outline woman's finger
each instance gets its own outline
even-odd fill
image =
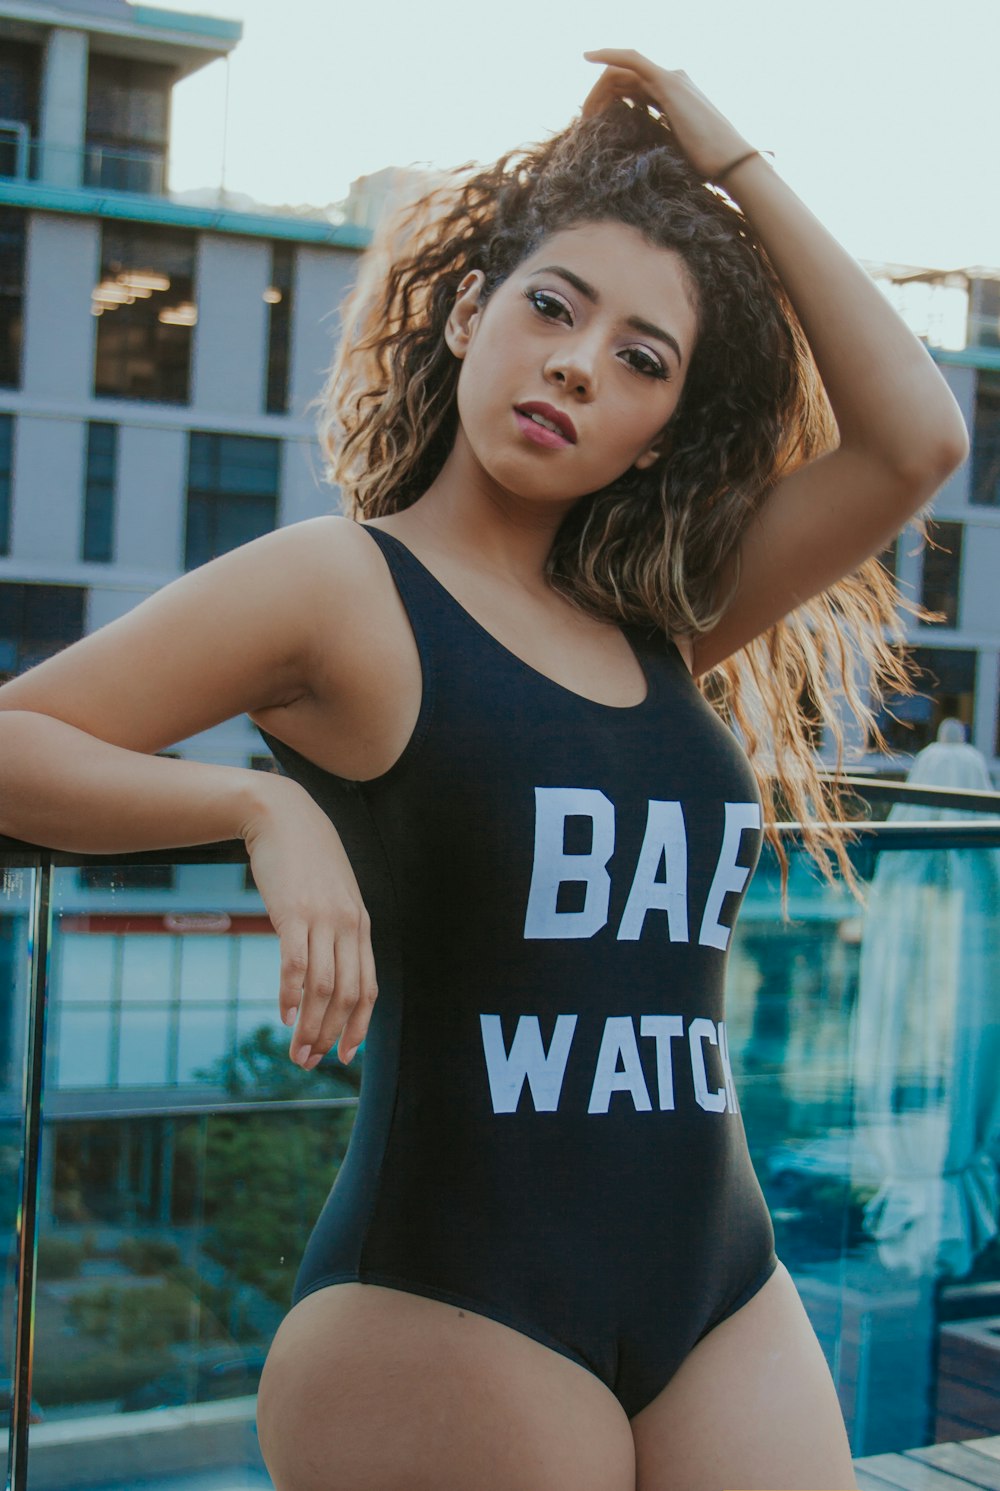
[[[319,1035],[316,1048],[327,1054],[339,1039],[341,1043],[341,1054],[346,1042],[343,1037],[355,1013],[358,1004],[360,985],[360,963],[358,949],[358,929],[354,927],[338,928],[335,950],[337,977],[333,997],[329,1003]]]
[[[585,100],[581,110],[583,117],[588,118],[603,112],[614,99],[628,95],[628,84],[622,84],[616,85],[605,73],[589,92]]]
[[[583,52],[583,56],[588,60],[628,69],[642,76],[647,75],[651,76],[660,70],[648,59],[633,49],[597,49]]]
[[[586,119],[605,109],[615,96],[630,99],[635,105],[653,110],[661,125],[670,130],[675,143],[704,180],[709,181],[740,155],[752,148],[749,142],[694,84],[683,69],[665,70],[656,66],[638,52],[615,49],[602,49],[583,53],[586,60],[605,63],[605,69],[587,98],[583,113]]]
[[[359,1001],[352,1019],[348,1022],[350,1029],[345,1030],[341,1045],[341,1055],[350,1060],[348,1053],[353,1051],[367,1036],[373,1006],[378,994],[376,970],[370,936],[370,928],[365,928],[359,936],[360,984]]]
[[[640,77],[634,72],[621,67],[608,67],[589,92],[582,108],[582,114],[585,119],[601,112],[616,98],[627,98],[644,105],[654,100]]]
[[[292,1047],[292,1059],[301,1062],[303,1048],[309,1047],[307,1063],[322,1054],[321,1041],[321,1030],[328,1008],[337,986],[340,974],[339,964],[335,954],[333,928],[329,922],[316,921],[310,925],[308,937],[308,963],[301,1009]]]
[[[303,987],[308,967],[308,933],[305,923],[289,925],[280,938],[280,961],[279,1008],[283,1023],[293,1026],[301,1004]]]

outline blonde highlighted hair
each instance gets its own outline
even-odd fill
[[[442,335],[460,283],[471,269],[485,273],[480,304],[553,232],[588,221],[621,220],[682,257],[697,303],[698,335],[683,391],[658,462],[578,500],[558,530],[546,567],[552,586],[591,616],[694,639],[723,617],[739,584],[741,536],[779,478],[837,445],[836,424],[800,323],[749,221],[723,193],[701,181],[660,122],[619,100],[594,119],[576,121],[545,143],[509,152],[488,168],[459,167],[382,221],[343,309],[342,338],[321,399],[320,430],[328,478],[340,487],[348,514],[368,518],[403,510],[421,496],[443,467],[457,431],[458,362]],[[889,750],[875,717],[888,691],[908,696],[917,690],[904,651],[896,652],[886,634],[903,640],[900,607],[925,621],[937,616],[906,599],[876,556],[795,610],[695,681],[723,720],[739,730],[760,790],[767,836],[780,864],[782,912],[787,917],[788,857],[773,824],[781,816],[801,823],[804,846],[832,885],[835,864],[857,900],[865,899],[846,847],[858,838],[830,826],[849,822],[850,791],[843,785],[845,743],[837,693],[878,751]],[[820,773],[812,740],[818,721],[828,722],[837,748],[833,773]],[[719,580],[732,564],[728,588]]]

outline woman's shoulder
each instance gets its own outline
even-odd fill
[[[332,512],[291,525],[296,531],[296,546],[302,563],[295,581],[299,586],[299,605],[317,644],[316,650],[324,672],[342,655],[348,660],[358,654],[357,644],[366,627],[378,623],[392,588],[383,557],[364,524],[348,516]]]
[[[284,530],[297,551],[300,563],[295,581],[299,586],[299,603],[314,621],[319,614],[333,621],[346,620],[376,593],[385,571],[385,563],[365,524],[336,512],[298,521]]]
[[[420,703],[420,664],[398,593],[375,541],[355,519],[330,513],[288,526],[295,557],[286,580],[297,587],[295,603],[300,628],[307,639],[306,692],[283,709],[251,713],[252,721],[329,772],[355,780],[376,774],[394,760],[409,734]]]

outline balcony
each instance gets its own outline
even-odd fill
[[[239,842],[110,858],[52,851],[0,838],[0,975],[6,996],[0,1034],[0,1202],[6,1217],[1,1378],[8,1378],[8,1484],[15,1491],[123,1491],[156,1474],[164,1491],[240,1491],[270,1486],[254,1432],[255,1388],[271,1337],[286,1310],[299,1254],[350,1141],[365,1052],[344,1069],[332,1053],[310,1074],[291,1065],[277,1012],[278,946]],[[804,853],[796,825],[780,828],[791,864],[788,925],[780,921],[777,859],[765,847],[728,952],[728,1051],[754,1163],[774,1219],[778,1253],[794,1278],[833,1373],[863,1486],[941,1485],[960,1462],[961,1485],[996,1485],[1000,1386],[1000,793],[953,792],[858,777],[855,868],[872,889],[864,912],[840,882],[828,887]],[[941,821],[885,821],[891,803],[949,810]]]
[[[0,180],[57,187],[119,192],[160,197],[167,194],[168,160],[165,150],[107,145],[98,141],[88,141],[82,149],[55,144],[32,138],[24,124],[0,119]]]

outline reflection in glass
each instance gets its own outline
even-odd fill
[[[61,1088],[106,1088],[112,1084],[110,1075],[113,1037],[111,1008],[87,1009],[68,1007],[59,1013],[53,1081]],[[55,1032],[50,1031],[50,1040]]]
[[[0,1451],[7,1454],[15,1360],[21,1171],[25,1142],[23,1099],[24,1066],[27,1056],[27,1027],[31,968],[30,917],[35,871],[0,866],[0,1235],[4,1239],[0,1352]]]
[[[867,1170],[879,1184],[865,1211],[864,1222],[886,1264],[910,1272],[964,1276],[998,1230],[1000,1187],[994,1155],[1000,1150],[1000,850],[901,850],[878,857],[861,947],[859,987],[853,1035],[855,1070],[855,1140]],[[925,785],[991,792],[989,769],[981,753],[965,741],[962,723],[950,717],[941,724],[937,741],[916,756],[908,781]],[[890,810],[889,821],[940,821],[983,816],[958,810],[901,804]]]
[[[185,552],[185,568],[192,569],[271,531],[276,526],[281,442],[268,437],[228,435],[195,430],[190,434]]]
[[[91,310],[97,319],[95,390],[96,395],[176,403],[188,402],[194,302],[195,235],[190,231],[149,226],[105,225],[102,232],[101,279],[93,289]]]
[[[302,1248],[347,1152],[363,1063],[343,1069],[333,1055],[309,1075],[288,1061],[289,1032],[278,1021],[279,946],[238,866],[186,866],[177,871],[182,891],[128,890],[89,892],[71,866],[54,870],[48,1074],[41,1174],[34,1396],[45,1418],[35,1432],[79,1433],[78,1454],[94,1484],[132,1484],[142,1411],[195,1404],[235,1426],[232,1483],[252,1485],[263,1472],[253,1436],[254,1394],[267,1347],[286,1311]],[[872,904],[880,921],[895,915],[895,898],[877,899],[897,856],[922,852],[885,847],[876,858],[864,842],[852,850],[860,873],[875,880],[866,914],[839,883],[829,887],[802,853],[792,850],[789,923],[778,920],[778,861],[764,850],[728,951],[726,1020],[730,1058],[752,1156],[774,1220],[778,1255],[792,1275],[831,1366],[856,1456],[990,1433],[989,1363],[1000,1359],[1000,1239],[984,1227],[961,1278],[925,1253],[914,1270],[900,1265],[869,1225],[881,1177],[861,1167],[866,1089],[892,1095],[902,1113],[982,1090],[980,1062],[996,1064],[997,1018],[970,1006],[968,950],[1000,925],[997,897],[976,912],[968,894],[932,924],[923,906],[919,935],[932,931],[938,945],[913,974],[932,998],[895,1003],[905,1022],[921,1008],[930,1022],[896,1044],[862,1038],[869,988],[884,997],[887,978],[868,974]],[[16,1205],[26,972],[26,881],[0,905],[12,1019],[6,1036],[4,1160],[8,1216]],[[205,1467],[201,1443],[179,1428],[172,1443],[193,1482]],[[964,884],[982,883],[999,850],[965,850]],[[12,1351],[12,1261],[5,1276],[4,1350]],[[228,915],[225,931],[207,933],[194,908]]]
[[[61,1001],[71,1003],[80,1000],[107,1003],[112,997],[116,982],[115,962],[118,939],[96,933],[84,935],[65,934],[57,941],[55,957],[57,961],[53,971]]]
[[[186,935],[180,939],[180,995],[183,1002],[201,1000],[216,1002],[228,1001],[231,993],[233,957],[233,938],[216,935]]]
[[[942,625],[953,628],[959,626],[961,572],[962,566],[964,523],[935,520],[929,525],[930,535],[935,547],[925,546],[923,553],[922,590],[921,602],[929,610],[942,615],[944,620],[926,625]]]
[[[0,207],[0,386],[16,388],[20,386],[23,326],[24,271],[27,215],[21,208]]]
[[[915,753],[931,743],[943,718],[950,715],[960,719],[970,731],[975,717],[976,652],[968,649],[915,647],[907,645],[905,649],[913,661],[908,670],[914,673],[917,693],[910,695],[889,694],[876,715],[879,728],[893,752]]]
[[[981,369],[978,373],[973,429],[970,501],[974,504],[1000,506],[1000,373]]]
[[[168,1001],[172,997],[175,954],[175,939],[169,935],[128,933],[121,938],[121,993],[123,1001],[128,1004],[150,1001]]]
[[[986,1140],[1000,1065],[1000,885],[997,849],[912,850],[885,845],[875,857],[863,841],[850,850],[857,870],[872,881],[864,910],[838,885],[829,888],[797,850],[790,875],[790,923],[776,920],[778,864],[769,852],[762,857],[738,922],[729,963],[727,1018],[730,1053],[752,1156],[774,1220],[777,1252],[793,1277],[833,1372],[855,1457],[1000,1432],[997,1400],[986,1382],[1000,1382],[1000,1244],[995,1197],[1000,1134]],[[879,1112],[906,1136],[897,1147],[878,1148]],[[910,818],[945,821],[952,813],[912,806]],[[912,1131],[890,1115],[914,1114]],[[896,951],[877,950],[883,933]],[[955,1163],[965,1180],[944,1174]]]
[[[197,1081],[199,1071],[224,1057],[232,1046],[227,1009],[222,1004],[209,1009],[193,1007],[184,1008],[179,1012],[176,1079],[179,1084]]]
[[[166,1008],[140,1009],[126,1006],[121,1010],[117,1080],[119,1086],[163,1085],[170,1079],[169,1062],[172,1053],[170,1036],[170,1011]]]
[[[115,498],[118,451],[118,428],[116,424],[100,421],[89,421],[88,427],[84,497],[84,525],[82,558],[88,562],[111,562],[114,556]]]

